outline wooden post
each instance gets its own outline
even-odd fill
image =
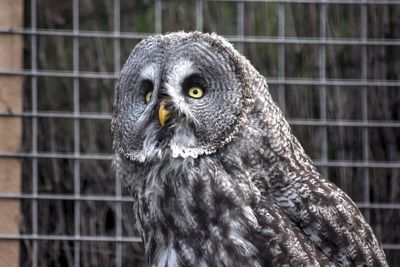
[[[23,63],[23,36],[12,34],[0,34],[0,69],[22,69]],[[0,111],[22,111],[22,94],[23,78],[16,76],[0,76]],[[0,151],[5,152],[18,152],[21,146],[22,126],[21,117],[0,117]],[[0,158],[0,193],[21,193],[21,163],[19,159],[7,158]],[[19,234],[21,217],[20,210],[20,200],[10,200],[0,199],[0,234]],[[23,0],[0,0],[0,27],[14,27],[19,28],[23,27]],[[11,240],[9,241],[0,241],[0,267],[6,267],[19,266],[19,240]]]

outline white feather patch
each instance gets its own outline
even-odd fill
[[[153,83],[155,82],[157,77],[159,76],[158,69],[156,64],[150,64],[145,66],[144,66],[140,74],[140,75],[143,79],[147,79],[153,82]]]
[[[175,249],[173,249],[171,245],[169,247],[160,252],[158,258],[156,261],[156,266],[159,267],[166,267],[164,266],[172,267],[176,267],[178,266],[178,262],[177,255]]]
[[[170,73],[168,73],[167,81],[165,85],[168,94],[171,98],[176,108],[182,113],[193,120],[196,124],[197,121],[192,114],[188,105],[185,100],[184,96],[182,95],[181,84],[185,78],[192,74],[196,72],[191,61],[185,59],[177,62],[173,68]]]

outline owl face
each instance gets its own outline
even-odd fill
[[[237,63],[237,57],[241,56],[226,42],[216,36],[198,33],[175,33],[163,36],[154,36],[144,40],[134,49],[124,66],[116,90],[112,128],[114,137],[114,149],[135,160],[144,161],[155,156],[160,156],[164,153],[170,153],[174,157],[196,157],[201,154],[211,153],[230,139],[238,127],[239,121],[244,115],[249,97],[249,93],[243,77],[243,69]]]

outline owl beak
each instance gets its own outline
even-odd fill
[[[170,111],[166,109],[165,105],[166,105],[165,101],[163,100],[160,102],[158,116],[159,114],[159,121],[162,127],[163,127],[168,119],[169,119],[170,115]]]

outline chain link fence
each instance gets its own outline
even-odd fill
[[[19,36],[23,38],[23,68],[0,68],[0,77],[23,77],[23,110],[0,109],[0,118],[19,118],[22,122],[22,145],[16,152],[0,151],[0,159],[18,159],[21,164],[21,192],[0,192],[0,202],[14,200],[20,203],[22,216],[19,233],[0,233],[0,241],[19,241],[19,266],[141,266],[145,263],[140,239],[133,229],[132,212],[132,200],[112,173],[110,123],[114,85],[123,63],[134,46],[143,38],[151,34],[180,30],[214,32],[224,36],[253,63],[258,70],[267,77],[271,92],[288,119],[296,135],[323,174],[347,192],[358,205],[382,242],[390,264],[396,267],[400,263],[400,0],[255,0],[251,1],[217,0],[169,1],[155,0],[132,1],[114,0],[73,0],[69,1],[27,0],[23,2],[25,14],[23,27],[0,27],[0,43],[4,36]]]

